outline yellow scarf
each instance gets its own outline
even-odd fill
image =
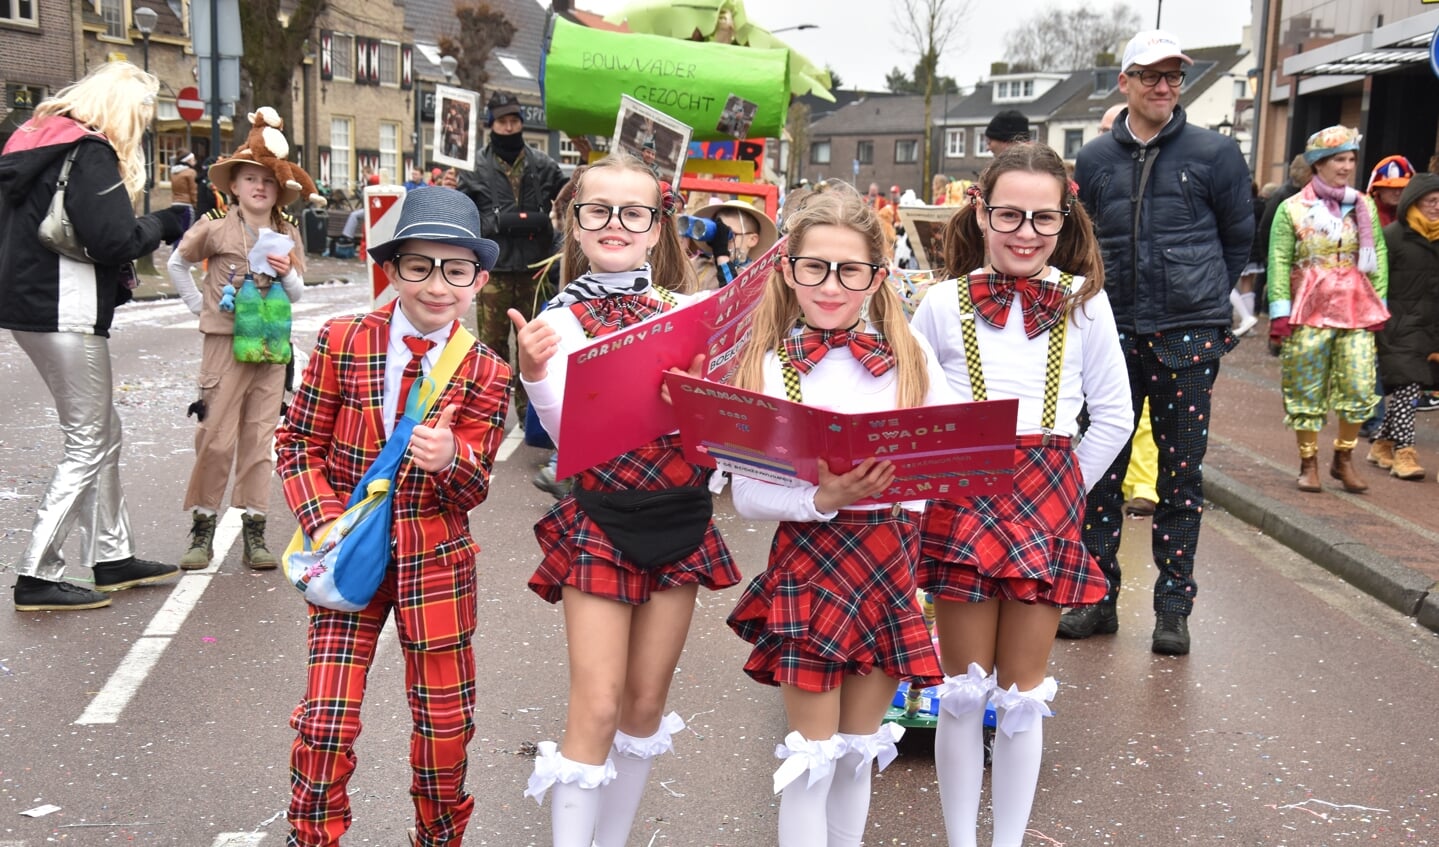
[[[1406,222],[1410,228],[1431,242],[1439,241],[1439,220],[1432,220],[1425,216],[1417,206],[1411,205],[1406,214]]]

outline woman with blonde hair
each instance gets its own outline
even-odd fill
[[[857,504],[884,491],[895,477],[892,463],[871,456],[852,469],[819,466],[819,484],[790,487],[737,475],[733,494],[736,511],[748,519],[778,521],[766,571],[751,582],[727,623],[754,647],[744,669],[757,682],[780,687],[790,730],[776,753],[784,761],[774,775],[774,791],[781,794],[778,843],[782,847],[820,843],[835,847],[859,847],[869,808],[872,761],[883,767],[893,760],[900,727],[881,723],[901,679],[920,687],[938,682],[941,673],[915,596],[921,502],[877,506]],[[900,299],[886,280],[890,258],[878,215],[852,187],[831,182],[791,199],[786,208],[787,253],[769,279],[733,381],[741,388],[842,412],[876,412],[947,402],[952,398],[929,345],[909,331]]]
[[[114,405],[108,337],[115,308],[131,299],[135,276],[129,263],[183,234],[185,221],[171,208],[138,218],[132,208],[146,181],[141,139],[154,113],[158,80],[127,62],[105,64],[44,102],[7,143],[0,161],[0,295],[6,306],[0,320],[34,364],[53,396],[66,450],[39,507],[27,548],[16,564],[15,606],[20,611],[88,609],[110,605],[108,593],[173,578],[179,568],[136,558],[119,477],[121,422]],[[64,209],[85,257],[81,260],[49,251],[36,236],[61,181],[65,181]],[[86,544],[83,552],[94,573],[95,590],[64,581],[63,542],[78,522]]]

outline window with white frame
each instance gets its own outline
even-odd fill
[[[154,171],[156,184],[169,184],[172,165],[176,162],[180,150],[185,148],[185,137],[183,133],[161,133],[154,136],[154,146],[155,160]]]
[[[128,35],[128,19],[126,13],[126,0],[100,0],[100,13],[106,27],[105,34],[108,38],[117,39],[126,39]]]
[[[331,48],[331,65],[333,78],[337,80],[354,81],[354,35],[337,33],[332,33]]]
[[[946,129],[946,158],[963,158],[966,154],[966,140],[968,129]]]
[[[894,161],[897,163],[913,163],[918,161],[919,153],[919,142],[914,139],[900,139],[895,141],[895,152]]]
[[[380,157],[380,168],[382,175],[382,182],[386,184],[397,184],[401,181],[399,169],[400,143],[400,124],[392,122],[380,122],[379,127],[379,138],[378,145]]]
[[[1064,142],[1063,157],[1066,159],[1074,159],[1082,146],[1084,142],[1082,129],[1064,129]]]
[[[353,176],[352,168],[354,159],[353,150],[353,119],[332,117],[330,132],[331,155],[328,181],[332,187],[341,188],[350,186]]]
[[[992,155],[988,145],[988,139],[985,133],[985,128],[981,127],[975,129],[975,156],[988,156]]]
[[[810,162],[813,164],[829,164],[831,161],[831,141],[823,141],[811,143]]]
[[[561,163],[579,164],[581,159],[580,153],[569,136],[562,132],[560,133],[559,148],[560,159]]]
[[[400,45],[396,42],[381,41],[379,49],[379,72],[381,85],[391,87],[400,87],[400,74],[399,61]]]
[[[38,18],[35,0],[0,0],[0,22],[38,26]]]

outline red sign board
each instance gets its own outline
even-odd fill
[[[177,93],[176,103],[179,114],[185,122],[194,122],[200,120],[204,115],[204,103],[200,96],[198,88],[194,86],[186,86]]]

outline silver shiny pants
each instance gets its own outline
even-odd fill
[[[122,559],[132,555],[131,529],[119,479],[118,465],[122,439],[121,421],[113,403],[111,360],[106,337],[67,332],[40,333],[13,331],[14,338],[35,365],[53,397],[64,442],[64,454],[39,506],[29,545],[15,569],[17,573],[52,581],[62,580],[65,566],[61,550],[71,529],[78,526],[86,565]]]

